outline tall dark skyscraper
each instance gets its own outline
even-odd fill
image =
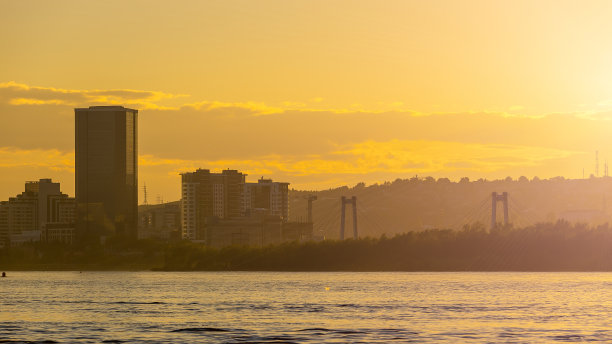
[[[138,111],[120,106],[94,106],[87,108],[75,108],[75,157],[76,161],[75,180],[77,212],[76,221],[77,233],[82,240],[97,240],[102,237],[117,236],[127,238],[137,238],[137,205],[138,201],[137,164],[138,155],[137,146],[137,117]]]

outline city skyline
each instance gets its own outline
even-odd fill
[[[192,343],[380,343],[401,342],[466,343],[612,341],[608,312],[612,265],[612,134],[612,0],[104,0],[4,0],[0,2],[0,262],[0,339],[17,343]]]
[[[290,182],[292,188],[318,190],[363,182],[369,184],[419,176],[447,177],[456,181],[462,177],[494,179],[525,176],[581,178],[595,173],[595,151],[599,151],[599,176],[611,154],[612,72],[606,66],[612,55],[607,32],[612,31],[606,15],[611,12],[609,3],[595,0],[585,7],[576,2],[453,3],[387,2],[383,5],[360,1],[347,3],[265,1],[259,6],[245,2],[186,2],[169,10],[166,2],[147,2],[147,15],[140,13],[144,3],[107,2],[103,4],[62,1],[52,5],[35,1],[36,7],[15,1],[0,4],[0,25],[6,33],[0,40],[10,53],[0,56],[0,65],[12,67],[0,70],[0,111],[3,121],[0,134],[0,197],[7,198],[19,192],[22,181],[47,177],[61,182],[68,194],[74,195],[74,164],[72,108],[96,105],[121,105],[141,110],[139,180],[148,186],[150,198],[180,199],[180,173],[202,168],[218,171],[229,168],[245,172],[251,181],[263,177]],[[75,51],[75,42],[93,42],[96,58],[82,59]],[[106,26],[104,18],[114,17],[117,23],[138,24]],[[308,21],[316,15],[316,26]]]

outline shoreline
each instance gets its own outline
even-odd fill
[[[157,268],[135,267],[80,267],[72,265],[66,266],[56,266],[44,268],[40,266],[12,266],[0,268],[0,271],[9,272],[244,272],[275,273],[612,273],[612,269],[605,270],[597,269],[548,269],[544,270],[514,269],[483,269],[479,270],[469,269],[412,270],[384,269],[372,270],[374,269],[334,269],[324,270],[284,269],[280,270],[264,269],[237,269],[233,270],[229,269],[224,270],[200,269],[169,269]]]

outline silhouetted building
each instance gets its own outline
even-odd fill
[[[75,228],[74,223],[48,223],[43,233],[44,239],[47,242],[59,242],[68,244],[72,244],[75,239]]]
[[[138,239],[152,238],[168,240],[169,239],[180,239],[181,235],[181,220],[180,201],[154,205],[139,205]]]
[[[81,240],[96,241],[108,236],[118,236],[135,239],[137,235],[137,202],[138,198],[137,177],[137,117],[138,111],[118,106],[91,106],[93,107],[75,109],[75,180],[77,211],[77,231]]]
[[[195,240],[204,240],[206,223],[206,219],[212,216],[223,219],[236,218],[242,216],[243,188],[246,175],[234,170],[225,170],[220,173],[212,173],[206,169],[199,169],[194,172],[182,173],[182,235],[183,239]]]
[[[280,218],[275,216],[254,216],[250,217],[243,217],[223,220],[216,218],[208,218],[205,242],[209,246],[219,248],[229,246],[253,246],[260,247],[271,244],[277,244],[282,242],[282,222]]]
[[[9,226],[8,216],[9,212],[9,201],[1,201],[0,204],[0,247],[4,247],[8,242],[8,237],[10,233]]]
[[[256,183],[244,183],[243,212],[246,215],[252,213],[262,213],[274,216],[278,216],[284,221],[288,221],[289,216],[288,183],[280,182],[274,182],[270,179],[264,179],[263,177]]]
[[[6,223],[6,226],[1,234],[5,242],[10,245],[14,245],[26,241],[40,241],[41,232],[39,227],[38,218],[38,198],[36,193],[31,191],[26,186],[26,191],[14,197],[9,198],[9,200],[4,202],[2,208],[5,219],[0,221]]]
[[[219,248],[230,246],[249,246],[260,247],[294,241],[302,242],[312,240],[313,231],[313,227],[312,223],[307,223],[285,222],[278,216],[263,215],[259,214],[250,216],[230,219],[207,218],[207,223],[205,237],[205,241],[208,246]]]
[[[29,241],[38,241],[47,239],[46,231],[49,227],[60,226],[66,229],[74,230],[75,214],[75,200],[67,195],[60,192],[60,183],[53,183],[51,179],[41,179],[34,182],[30,181],[25,183],[25,191],[15,197],[11,197],[8,201],[0,202],[0,241],[14,245]]]
[[[270,179],[261,178],[257,183],[245,183],[246,175],[235,170],[225,170],[220,173],[212,173],[206,169],[199,169],[194,172],[182,173],[182,192],[181,215],[182,238],[204,242],[208,245],[220,247],[229,245],[254,244],[265,245],[284,241],[281,228],[270,224],[278,222],[282,223],[287,221],[289,216],[288,183],[274,182]],[[299,240],[300,233],[292,236]]]

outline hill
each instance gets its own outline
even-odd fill
[[[316,234],[333,239],[338,238],[340,225],[340,200],[342,196],[357,196],[357,219],[360,236],[378,237],[384,233],[390,235],[415,230],[423,230],[435,228],[446,229],[461,229],[464,225],[479,223],[485,228],[489,228],[491,209],[491,192],[509,192],[509,222],[516,227],[523,227],[542,222],[553,222],[564,220],[573,223],[585,223],[593,226],[609,222],[611,218],[607,201],[612,199],[612,177],[581,179],[565,179],[561,177],[541,180],[537,178],[530,180],[524,177],[515,180],[508,178],[501,180],[485,180],[469,181],[466,177],[456,183],[444,178],[439,179],[414,177],[409,179],[400,179],[382,184],[366,185],[361,183],[351,187],[346,186],[322,191],[290,190],[290,219],[294,221],[305,221],[307,217],[307,195],[316,195],[319,199],[313,202],[313,221]],[[351,207],[347,206],[346,236],[352,233]],[[497,220],[502,221],[502,209],[499,203]]]

